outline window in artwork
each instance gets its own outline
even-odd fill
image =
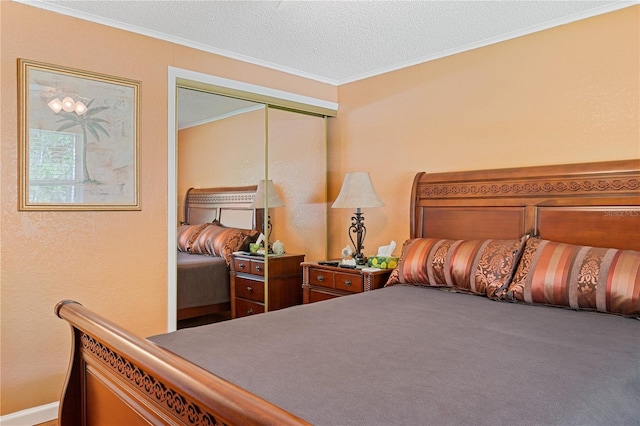
[[[84,182],[83,169],[84,165],[82,152],[83,148],[82,134],[62,132],[36,129],[30,129],[29,152],[29,203],[65,203],[82,202],[82,193],[77,186]]]

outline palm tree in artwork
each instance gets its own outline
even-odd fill
[[[99,143],[101,133],[109,137],[107,130],[103,127],[102,123],[107,123],[107,120],[95,116],[108,109],[108,106],[97,107],[91,108],[92,100],[86,104],[87,108],[85,113],[80,115],[74,112],[59,111],[62,118],[56,121],[61,124],[57,131],[62,131],[70,129],[78,125],[81,128],[83,136],[83,173],[85,182],[95,182],[89,173],[87,162],[87,152],[88,134],[91,134]]]

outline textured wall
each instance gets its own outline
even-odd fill
[[[1,208],[0,228],[2,243],[0,250],[1,292],[1,415],[53,402],[59,398],[69,358],[70,333],[64,322],[56,318],[53,312],[54,305],[61,299],[74,299],[142,336],[165,331],[167,318],[167,68],[173,66],[336,102],[337,90],[332,86],[115,29],[13,2],[1,1],[0,5],[1,75]],[[18,212],[17,121],[17,57],[128,78],[141,81],[140,168],[142,210],[137,212]],[[77,38],[68,38],[62,34],[63,28],[72,28]]]
[[[329,201],[337,196],[345,171],[368,170],[385,207],[364,210],[368,232],[366,243],[368,253],[374,252],[376,247],[395,238],[400,246],[409,233],[409,197],[413,178],[418,171],[432,172],[585,162],[640,158],[640,5],[625,9],[349,84],[339,87],[339,116],[329,122]],[[337,255],[346,242],[349,217],[345,212],[329,210],[329,253]]]

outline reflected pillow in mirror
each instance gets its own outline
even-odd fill
[[[256,235],[258,231],[235,228],[229,228],[214,224],[208,224],[197,236],[190,247],[189,252],[195,254],[202,254],[223,257],[228,265],[230,261],[230,256],[233,252],[238,251],[248,244],[248,241]]]

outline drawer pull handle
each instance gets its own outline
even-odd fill
[[[247,315],[252,315],[253,313],[253,309],[251,308],[250,307],[247,311]]]
[[[345,280],[345,285],[349,287],[352,285],[352,281],[350,280]]]
[[[238,266],[240,269],[244,269],[245,268],[245,264],[243,263],[239,263]]]
[[[259,271],[263,270],[262,269],[261,266],[256,266],[256,270]]]
[[[253,293],[253,288],[251,286],[247,286],[246,288],[249,293]]]
[[[318,277],[317,275],[317,281],[321,282],[324,281],[324,276],[319,275]]]

